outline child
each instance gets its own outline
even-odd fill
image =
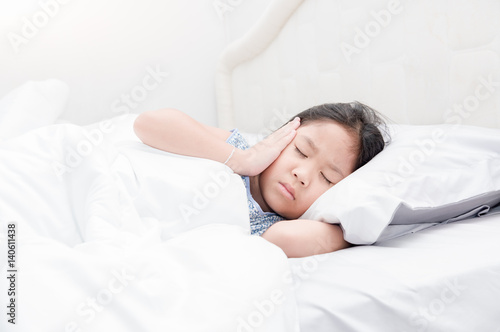
[[[385,124],[375,110],[358,102],[320,105],[301,112],[292,120],[251,148],[236,129],[229,131],[204,125],[179,111],[172,109],[145,112],[139,115],[134,124],[134,131],[145,144],[169,152],[214,160],[225,164],[243,178],[247,192],[252,234],[259,235],[278,246],[290,257],[301,257],[330,252],[348,247],[340,227],[320,221],[298,219],[318,197],[355,170],[366,163],[384,148],[384,139],[378,127]]]

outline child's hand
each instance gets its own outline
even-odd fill
[[[296,117],[296,118],[261,141],[249,149],[245,150],[236,150],[233,157],[231,159],[227,164],[234,172],[241,175],[252,176],[260,174],[262,172],[277,159],[284,148],[292,141],[296,134],[296,130],[300,125],[300,118]]]

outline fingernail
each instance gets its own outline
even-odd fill
[[[299,117],[295,117],[294,120],[295,121],[300,121],[300,118]]]

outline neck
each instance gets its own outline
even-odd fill
[[[265,201],[262,195],[261,189],[260,186],[260,175],[255,175],[257,176],[250,176],[249,178],[250,188],[250,192],[255,201],[256,201],[264,212],[273,212],[272,210]]]

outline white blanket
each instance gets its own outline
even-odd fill
[[[15,289],[15,325],[8,323],[2,311],[1,330],[34,331],[298,331],[296,311],[287,259],[280,249],[261,238],[250,235],[245,189],[239,176],[223,165],[212,161],[174,155],[145,146],[132,133],[133,116],[126,116],[86,127],[62,124],[41,128],[0,144],[0,199],[1,241],[5,244],[8,224],[16,223]],[[7,278],[2,277],[0,284],[2,294],[9,287]],[[12,268],[2,264],[3,277]]]

